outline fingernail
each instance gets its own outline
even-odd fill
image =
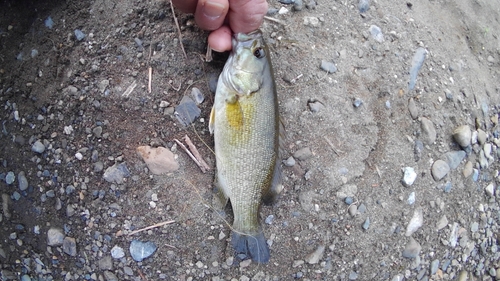
[[[214,18],[218,18],[223,14],[225,7],[223,4],[212,1],[206,1],[203,7],[203,12],[207,17]]]

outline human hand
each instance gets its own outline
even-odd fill
[[[247,33],[255,30],[259,28],[268,9],[268,5],[266,0],[172,0],[174,5],[182,11],[188,13],[194,13],[196,23],[203,29],[212,31],[208,38],[208,42],[211,48],[216,51],[221,52],[227,51],[232,49],[231,38],[233,33]]]

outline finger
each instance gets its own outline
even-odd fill
[[[266,0],[230,0],[230,9],[228,14],[229,20],[229,24],[233,32],[237,33],[241,32],[246,33],[253,31],[259,28],[268,9],[268,5]]]
[[[185,13],[193,13],[195,12],[198,0],[171,0],[174,6],[180,10]]]
[[[208,38],[208,42],[210,46],[214,51],[221,52],[228,51],[232,49],[232,34],[231,29],[227,26],[223,26],[218,29],[210,33],[209,37]]]
[[[221,27],[228,12],[229,8],[229,4],[228,0],[199,0],[196,10],[195,15],[195,19],[200,28],[207,30],[215,30]]]

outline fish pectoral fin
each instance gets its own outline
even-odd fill
[[[231,243],[233,247],[238,254],[244,254],[249,257],[254,261],[258,263],[267,263],[270,258],[269,248],[263,233],[261,229],[257,234],[253,235],[249,235],[241,233],[233,232],[232,236]]]
[[[210,134],[212,134],[214,133],[215,123],[215,106],[213,106],[211,110],[209,121],[209,130]]]

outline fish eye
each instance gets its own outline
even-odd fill
[[[258,59],[265,57],[265,52],[263,48],[261,47],[259,47],[255,49],[253,53],[255,57],[260,58]]]

